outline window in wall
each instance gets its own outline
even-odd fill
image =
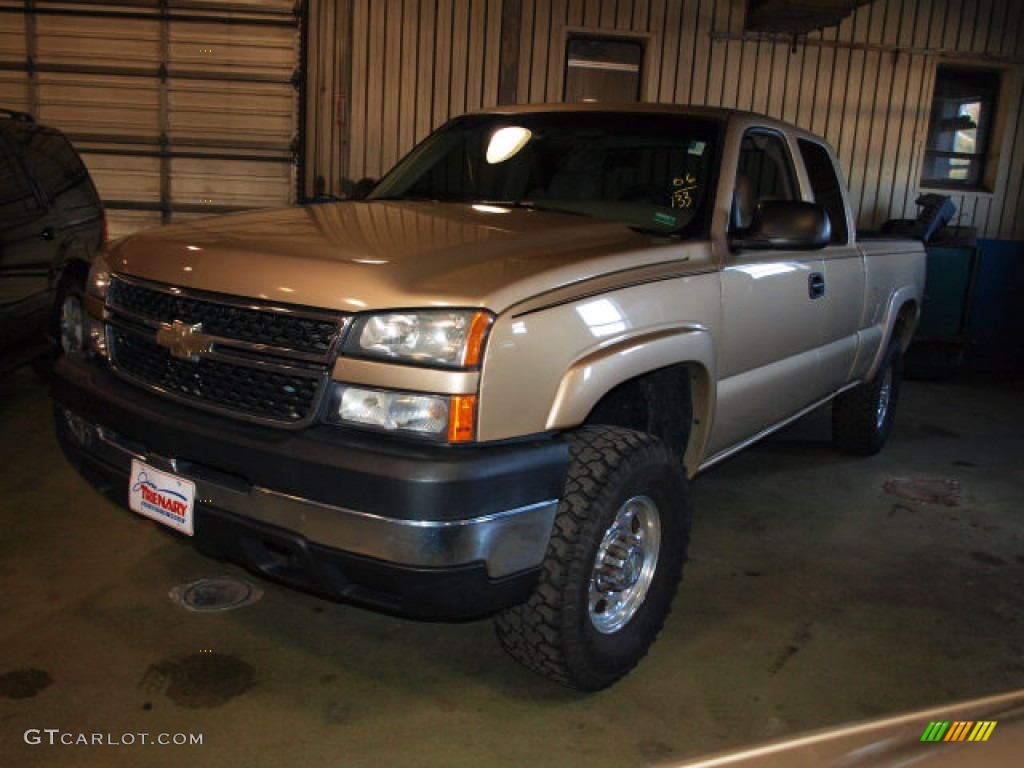
[[[991,70],[939,66],[937,70],[921,182],[925,186],[974,189],[982,188],[985,184],[986,166],[999,86],[999,73]]]
[[[568,102],[588,101],[621,102],[634,102],[640,100],[641,68],[643,53],[643,43],[639,40],[571,36],[567,42],[567,53],[564,92],[564,100]]]

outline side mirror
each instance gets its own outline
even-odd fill
[[[831,228],[829,218],[824,208],[816,204],[801,201],[779,200],[765,200],[758,204],[750,227],[730,237],[730,247],[736,250],[768,250],[772,249],[805,250],[821,249],[830,242]]]
[[[377,183],[377,179],[367,177],[361,179],[353,185],[351,190],[348,196],[350,200],[365,200],[373,191]]]

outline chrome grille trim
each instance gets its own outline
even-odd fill
[[[167,398],[209,411],[247,421],[291,428],[306,427],[316,419],[323,402],[337,348],[350,318],[346,315],[292,306],[259,303],[236,297],[191,290],[114,275],[105,308],[107,342],[111,367],[119,376]],[[156,343],[157,331],[177,320],[190,324],[210,322],[221,332],[208,334],[213,349],[195,360],[174,359],[167,348]],[[269,326],[277,336],[270,343],[258,337],[263,328]]]
[[[217,293],[200,291],[136,279],[117,274],[111,277],[106,303],[107,309],[157,327],[178,320],[191,323],[204,322],[206,332],[229,339],[234,343],[248,341],[261,344],[285,356],[305,353],[325,361],[332,358],[341,335],[350,317],[343,312],[331,312],[292,305],[270,303]],[[321,335],[331,334],[320,349],[304,349],[300,346],[275,343],[262,336],[256,341],[241,334],[218,331],[216,324],[229,324],[229,320],[215,317],[213,325],[209,324],[210,318],[201,316],[204,308],[217,314],[227,312],[246,316],[251,321],[259,318],[269,322],[284,322],[296,326],[306,323],[315,323],[324,326],[318,329]],[[128,295],[146,293],[150,302],[161,302],[160,314],[141,312],[119,296],[122,292]],[[301,330],[297,326],[292,333]]]

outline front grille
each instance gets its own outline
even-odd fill
[[[290,307],[252,305],[232,298],[113,278],[107,297],[107,340],[111,363],[117,373],[164,395],[232,416],[293,426],[307,424],[315,417],[329,378],[330,361],[345,321],[343,316]],[[189,360],[172,356],[168,348],[156,342],[157,330],[180,321],[213,338],[213,350]]]
[[[252,343],[265,344],[298,351],[327,355],[338,329],[338,318],[320,319],[289,311],[285,312],[233,303],[220,303],[166,290],[155,290],[137,283],[115,280],[110,285],[107,300],[109,305],[167,325],[178,319],[190,325],[201,323],[205,333]]]
[[[203,358],[195,362],[172,358],[165,347],[121,329],[113,328],[110,334],[117,366],[126,373],[166,392],[216,405],[221,408],[249,415],[289,422],[301,422],[311,417],[319,386],[319,376],[310,377],[264,370]]]

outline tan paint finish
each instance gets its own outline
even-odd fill
[[[521,313],[518,306],[499,318],[492,329],[483,370],[479,418],[479,439],[490,440],[575,426],[583,420],[602,395],[617,384],[641,374],[685,360],[712,373],[716,365],[711,340],[718,332],[719,297],[718,272],[705,269],[711,256],[706,244],[676,245],[666,248],[677,255],[676,270],[691,264],[694,274],[629,286],[626,273],[617,278],[628,286],[595,294],[591,283],[580,283],[575,299],[563,291],[559,303]]]
[[[622,224],[598,222],[583,217],[510,208],[501,213],[476,210],[472,206],[419,202],[336,203],[332,204],[237,215],[158,229],[115,243],[108,258],[111,270],[162,283],[270,301],[353,312],[385,308],[434,307],[487,307],[499,313],[514,304],[596,275],[630,270],[670,260],[656,237],[636,233]]]
[[[817,138],[791,126],[750,114],[645,105],[629,108],[636,112],[693,112],[727,121],[710,241],[685,243],[628,229],[625,225],[548,212],[425,202],[342,203],[234,216],[167,228],[127,239],[110,248],[110,269],[158,282],[272,302],[352,312],[443,307],[482,307],[496,313],[480,370],[452,372],[369,360],[338,359],[332,377],[362,385],[447,394],[478,394],[477,439],[483,442],[572,428],[581,423],[604,395],[620,383],[669,365],[689,364],[693,379],[693,425],[685,462],[690,473],[729,454],[874,371],[899,313],[909,307],[914,320],[924,283],[921,244],[898,241],[830,246],[818,251],[732,251],[726,233],[740,137],[750,127],[767,127],[784,135],[792,150],[798,137]],[[807,279],[815,273],[825,276],[826,296],[811,298]],[[793,152],[802,198],[813,199],[798,153]],[[527,108],[498,109],[512,114]]]
[[[479,382],[479,371],[449,371],[432,368],[420,367],[383,361],[339,357],[333,366],[332,379],[358,385],[441,394],[476,394]]]

